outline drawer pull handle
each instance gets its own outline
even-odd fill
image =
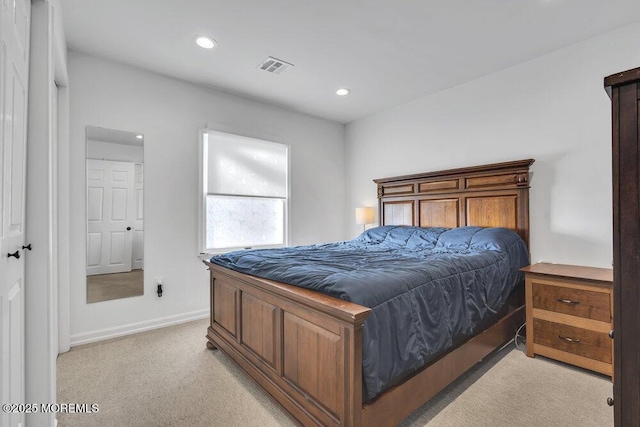
[[[558,335],[558,339],[559,338],[568,342],[575,343],[580,343],[580,339],[575,339]]]
[[[558,298],[557,297],[557,301],[563,303],[567,304],[576,305],[580,303],[579,301],[574,301],[566,299]]]

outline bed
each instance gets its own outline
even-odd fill
[[[459,327],[460,333],[431,334],[436,341],[449,341],[443,349],[438,348],[425,358],[424,351],[402,352],[410,362],[394,373],[395,365],[386,363],[387,339],[371,350],[371,324],[378,324],[378,332],[387,323],[390,330],[403,331],[403,317],[381,320],[378,296],[367,291],[350,295],[344,293],[344,286],[325,287],[327,277],[346,276],[329,263],[313,271],[303,268],[310,255],[297,264],[288,269],[272,269],[271,275],[265,273],[270,260],[253,260],[256,250],[220,257],[206,263],[210,270],[211,322],[207,332],[208,347],[221,349],[235,361],[298,421],[305,425],[395,425],[484,357],[511,339],[517,327],[524,322],[522,287],[498,286],[496,291],[479,290],[480,299],[496,300],[490,306],[490,315],[481,317],[470,315],[475,321]],[[462,252],[484,252],[487,235],[496,231],[484,227],[502,227],[500,240],[508,247],[525,246],[525,251],[507,261],[520,265],[527,262],[526,248],[529,240],[528,202],[529,168],[533,160],[519,161],[374,180],[378,186],[379,228],[368,231],[350,243],[313,246],[316,254],[342,250],[341,245],[373,243],[379,252],[393,251],[398,242],[413,240],[409,257],[424,257],[424,248],[440,262],[452,245],[455,259]],[[419,274],[408,264],[394,268],[383,258],[359,269],[372,272],[371,283],[408,271],[409,277],[421,276],[439,280],[431,270]],[[485,256],[473,261],[472,272],[487,267],[490,263]],[[438,328],[438,315],[422,323],[433,323],[435,332]],[[494,271],[488,277],[497,283],[499,274]],[[409,294],[404,291],[391,295],[392,299]],[[379,284],[384,293],[395,287]],[[395,313],[407,313],[411,306],[398,309]],[[415,334],[405,339],[415,344]],[[414,289],[404,281],[401,288]],[[309,288],[287,284],[283,282],[295,283]],[[459,268],[454,262],[450,269]]]

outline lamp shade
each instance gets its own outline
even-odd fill
[[[356,224],[369,224],[373,223],[374,216],[374,212],[373,208],[369,207],[361,207],[355,209]]]

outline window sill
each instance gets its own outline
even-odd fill
[[[245,250],[269,249],[282,248],[287,247],[288,245],[284,244],[280,245],[254,246],[246,248],[239,247],[237,248],[233,248],[221,249],[216,251],[206,252],[202,252],[197,255],[201,260],[207,260],[216,255],[222,255],[227,253]]]

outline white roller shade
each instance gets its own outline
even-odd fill
[[[208,171],[207,194],[219,194],[287,198],[287,145],[275,143],[212,131],[208,131],[207,138],[207,165]]]

